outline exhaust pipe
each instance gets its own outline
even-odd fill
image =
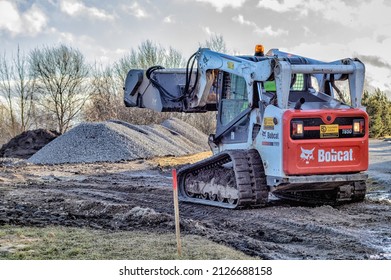
[[[301,110],[301,106],[305,103],[305,98],[302,97],[298,100],[297,101],[294,108],[296,110]]]

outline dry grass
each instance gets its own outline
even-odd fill
[[[77,259],[100,260],[119,260],[123,259],[134,260],[163,260],[186,259],[192,260],[203,259],[252,259],[251,257],[227,247],[217,244],[198,236],[189,235],[182,237],[182,257],[177,256],[176,238],[174,234],[161,234],[137,231],[133,232],[125,231],[109,231],[80,228],[56,227],[52,226],[43,228],[31,227],[10,226],[0,226],[0,260],[30,260],[34,259],[43,260],[73,260]]]
[[[161,168],[167,168],[181,166],[187,164],[189,164],[194,163],[209,157],[212,156],[212,152],[208,151],[207,152],[203,152],[187,156],[173,157],[161,157],[152,159],[152,162],[156,164]]]

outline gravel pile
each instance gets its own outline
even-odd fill
[[[195,153],[208,150],[207,140],[207,136],[191,126],[177,119],[170,119],[163,125],[134,125],[119,121],[112,121],[96,123],[83,123],[57,138],[44,147],[27,160],[28,162],[36,164],[86,163],[95,162],[116,162],[125,160],[144,159],[155,157],[170,156],[178,156]],[[170,129],[167,124],[171,124]]]
[[[162,126],[174,131],[193,142],[204,147],[205,150],[209,150],[208,140],[208,136],[206,135],[189,124],[176,118],[172,118],[165,120],[162,124]]]

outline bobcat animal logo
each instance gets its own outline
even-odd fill
[[[300,158],[305,161],[306,164],[309,164],[310,160],[314,160],[313,151],[314,153],[315,148],[314,148],[311,150],[303,149],[301,146],[301,148],[302,154],[301,152]]]

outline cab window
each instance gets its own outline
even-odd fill
[[[243,111],[248,108],[247,88],[245,80],[243,77],[229,73],[224,72],[223,77],[223,83],[221,105],[221,111],[220,120],[222,125],[226,125],[230,122]]]

